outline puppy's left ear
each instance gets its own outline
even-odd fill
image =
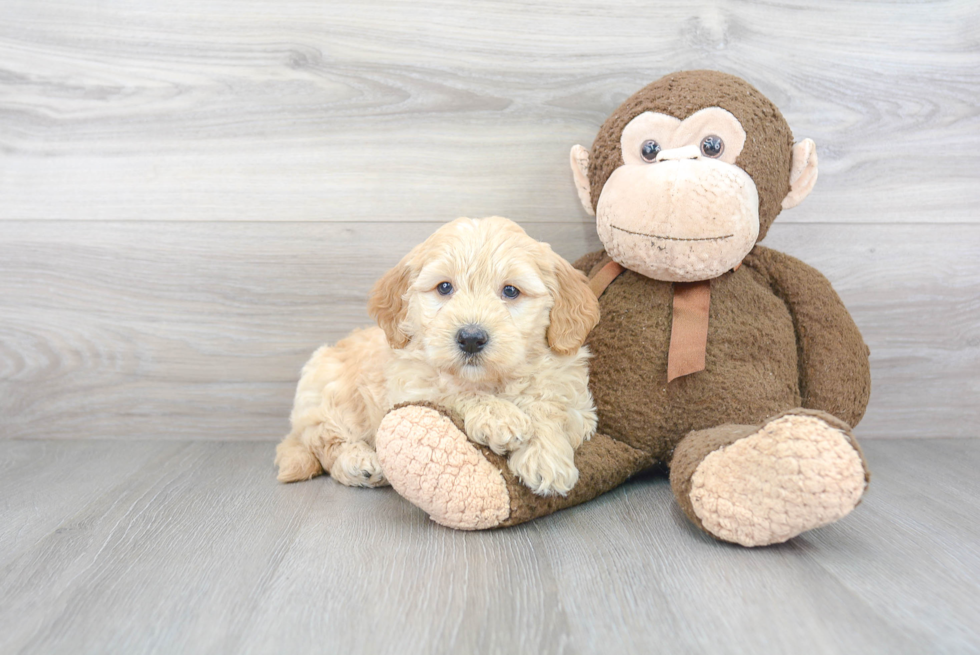
[[[374,286],[371,292],[368,304],[368,313],[385,332],[389,345],[396,349],[405,348],[411,337],[400,327],[407,314],[408,304],[405,298],[410,284],[411,271],[408,265],[403,261],[383,275]]]
[[[554,299],[547,336],[549,347],[559,355],[573,355],[583,344],[587,336],[599,321],[599,307],[598,300],[588,285],[588,280],[584,274],[570,265],[567,261],[557,255],[553,255],[556,286],[550,290]]]

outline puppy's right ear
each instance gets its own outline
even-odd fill
[[[554,272],[557,286],[551,290],[554,301],[550,314],[550,324],[547,331],[547,339],[551,350],[561,355],[571,355],[577,352],[599,320],[600,314],[598,299],[589,286],[587,277],[580,271],[571,266],[568,262],[553,252]]]
[[[403,348],[408,344],[410,337],[399,327],[406,317],[408,306],[405,297],[408,291],[411,272],[409,267],[403,261],[383,275],[373,287],[368,304],[368,314],[376,320],[385,333],[390,347],[398,349]]]

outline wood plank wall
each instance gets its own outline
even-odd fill
[[[571,260],[599,246],[590,218],[579,207],[566,160],[571,144],[590,145],[601,120],[629,94],[668,71],[710,67],[744,76],[777,102],[799,138],[810,136],[819,144],[820,182],[804,204],[780,217],[765,242],[817,266],[834,282],[872,347],[874,390],[861,438],[975,436],[980,410],[980,8],[974,0],[934,2],[813,0],[766,3],[671,0],[656,3],[407,1],[342,3],[325,0],[107,0],[103,2],[1,0],[0,23],[0,438],[135,438],[278,439],[283,432],[299,367],[314,347],[368,321],[363,304],[372,281],[439,224],[461,215],[509,215]]]

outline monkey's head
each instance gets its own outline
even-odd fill
[[[817,158],[813,141],[806,139],[794,146],[792,134],[780,111],[759,91],[740,78],[714,71],[694,71],[669,74],[632,95],[604,122],[590,152],[578,144],[571,149],[571,164],[579,196],[586,210],[597,217],[597,232],[610,257],[625,267],[657,280],[687,282],[714,278],[735,267],[764,235],[781,209],[793,207],[806,197],[817,179]]]

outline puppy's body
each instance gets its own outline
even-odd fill
[[[332,347],[319,348],[303,369],[291,418],[292,431],[276,450],[280,481],[305,480],[326,470],[343,484],[366,486],[386,484],[374,450],[374,436],[384,414],[398,402],[429,402],[446,407],[462,417],[468,437],[502,454],[509,453],[509,465],[536,494],[566,494],[578,479],[573,450],[595,431],[594,405],[587,385],[587,351],[580,346],[598,318],[597,303],[583,276],[544,244],[532,240],[514,222],[497,217],[482,220],[460,219],[444,226],[410,253],[375,286],[369,307],[381,327],[357,331]]]

